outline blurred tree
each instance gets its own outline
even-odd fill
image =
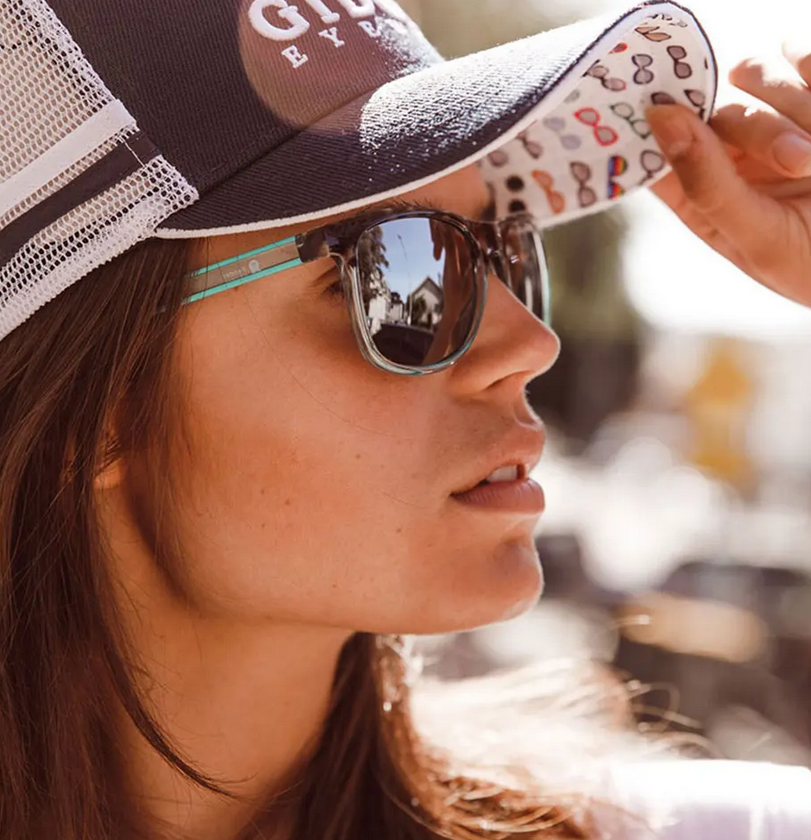
[[[383,238],[383,229],[378,226],[367,230],[362,239],[363,247],[359,249],[358,258],[358,267],[362,275],[369,278],[374,282],[381,283],[385,268],[389,268],[390,264],[387,258],[387,248]]]
[[[622,262],[620,249],[626,226],[625,214],[616,209],[547,230],[544,236],[553,288],[552,322],[561,339],[561,355],[556,365],[546,374],[530,384],[530,400],[548,419],[565,433],[571,453],[582,452],[606,419],[615,412],[625,410],[635,398],[639,383],[642,331],[640,320],[628,301],[621,279]]]

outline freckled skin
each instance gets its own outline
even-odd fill
[[[180,331],[177,375],[191,407],[191,471],[185,475],[179,532],[193,563],[186,584],[198,610],[253,621],[259,619],[320,623],[372,632],[440,632],[482,625],[535,602],[542,585],[533,543],[534,519],[474,513],[449,497],[470,483],[472,468],[518,424],[536,423],[525,402],[525,384],[551,365],[559,352],[557,338],[496,281],[492,281],[481,331],[471,351],[452,370],[427,377],[396,376],[374,369],[360,355],[344,301],[325,292],[338,279],[332,260],[322,260],[188,306]],[[469,168],[411,194],[470,217],[488,202],[488,192],[476,168]],[[211,238],[200,251],[199,265],[222,259],[298,232],[300,227]]]
[[[175,384],[187,408],[186,435],[177,457],[172,528],[181,557],[170,578],[154,556],[140,522],[150,517],[150,497],[137,478],[145,473],[138,453],[126,455],[99,478],[99,504],[114,573],[122,585],[120,605],[131,644],[150,675],[145,685],[151,707],[180,752],[219,778],[247,780],[235,789],[246,799],[229,803],[182,780],[125,720],[122,728],[131,784],[158,818],[184,835],[206,840],[238,835],[265,793],[283,780],[323,727],[341,649],[354,632],[426,634],[471,628],[517,615],[535,604],[543,584],[533,541],[534,517],[476,512],[450,496],[472,485],[508,434],[539,428],[525,401],[525,384],[552,364],[558,353],[558,339],[493,279],[480,332],[469,353],[451,370],[429,377],[399,377],[375,369],[360,356],[344,301],[325,291],[338,280],[330,260],[297,268],[185,308],[176,345]],[[490,195],[474,167],[409,195],[470,217],[486,205]],[[202,244],[193,269],[299,232],[288,229],[215,238]]]

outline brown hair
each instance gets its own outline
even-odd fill
[[[5,840],[122,840],[151,836],[126,796],[113,709],[122,706],[146,740],[183,774],[206,788],[230,795],[173,750],[135,690],[135,671],[117,622],[94,498],[93,476],[120,451],[147,451],[156,475],[165,474],[179,419],[178,400],[170,388],[173,344],[180,312],[181,282],[189,254],[187,243],[151,239],[73,285],[2,341],[0,348],[0,638],[0,836]],[[470,778],[453,768],[452,757],[419,738],[410,712],[409,657],[396,640],[357,634],[345,646],[336,672],[332,708],[319,744],[299,769],[286,795],[295,803],[294,840],[426,840],[433,837],[504,839],[519,828],[523,837],[547,836],[581,838],[587,833],[559,807],[532,793]]]

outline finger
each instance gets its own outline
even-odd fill
[[[792,199],[807,199],[811,192],[811,177],[797,179],[771,184],[765,184],[758,187],[763,194],[782,201]]]
[[[661,200],[673,210],[690,230],[710,246],[746,273],[754,276],[755,268],[741,251],[694,207],[687,198],[674,170],[650,188]]]
[[[811,90],[805,80],[781,58],[769,58],[745,59],[735,66],[729,73],[730,82],[741,90],[766,103],[807,131],[811,132]]]
[[[791,178],[811,177],[811,134],[798,128],[796,124],[786,117],[766,110],[754,110],[738,104],[721,107],[711,120],[711,125],[721,139],[777,172]],[[808,123],[811,127],[811,112]],[[811,102],[811,92],[807,96]]]
[[[780,219],[779,207],[774,200],[761,194],[740,176],[733,161],[725,150],[723,143],[713,130],[687,108],[676,104],[649,108],[646,116],[660,146],[670,162],[682,188],[685,197],[693,207],[718,234],[737,244],[755,264],[768,257],[777,238],[777,229]]]

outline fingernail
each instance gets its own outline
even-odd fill
[[[646,113],[646,117],[653,130],[662,150],[668,158],[673,159],[683,156],[693,145],[696,139],[687,117],[681,107],[668,105],[661,105],[649,108]]]
[[[799,175],[811,175],[811,139],[793,132],[785,132],[777,137],[772,146],[772,151],[777,162],[786,169]]]

